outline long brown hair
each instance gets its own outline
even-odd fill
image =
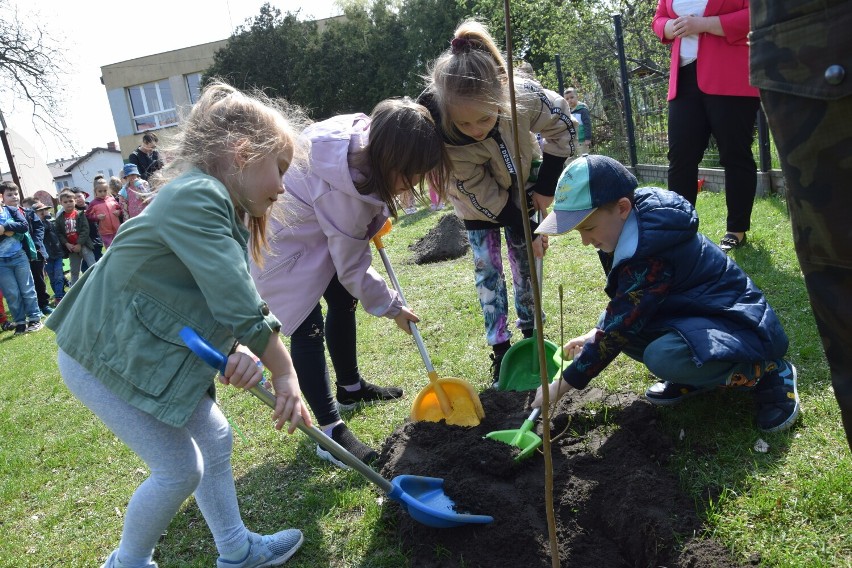
[[[415,197],[423,196],[424,183],[427,177],[435,190],[443,199],[446,191],[446,183],[449,178],[450,162],[439,130],[426,108],[406,97],[383,100],[372,111],[368,146],[362,156],[355,159],[364,162],[369,173],[366,180],[356,185],[357,190],[363,195],[375,193],[386,203],[393,217],[397,218],[397,206],[394,182],[397,175],[402,175],[412,187]],[[419,185],[410,183],[417,176],[423,176]]]

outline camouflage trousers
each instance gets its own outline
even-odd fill
[[[847,438],[852,449],[852,179],[852,97],[848,96],[837,100],[811,99],[763,90],[761,98],[781,160],[796,252],[803,272],[812,308],[830,369],[834,391],[840,407]]]

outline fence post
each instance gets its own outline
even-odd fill
[[[759,157],[759,170],[762,172],[767,172],[771,170],[771,153],[769,132],[767,120],[762,108],[758,108],[757,117],[758,145]]]
[[[558,84],[558,92],[560,96],[564,96],[564,84],[561,65],[561,59],[560,54],[555,54],[555,62],[556,72]]]
[[[623,33],[620,14],[612,14],[614,23],[622,87],[624,104],[624,115],[630,162],[632,167],[636,167],[638,162],[637,158],[633,119],[628,77],[627,72],[626,60],[624,48]]]

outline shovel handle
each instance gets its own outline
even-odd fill
[[[427,351],[421,335],[417,326],[414,322],[409,322],[409,326],[422,359],[426,368],[429,379],[435,394],[438,399],[442,412],[446,418],[452,415],[453,407],[451,402],[439,382],[433,365]],[[408,306],[398,280],[385,250],[383,242],[381,238],[382,233],[381,231],[376,235],[372,239],[378,251],[394,288],[399,295],[403,305]]]
[[[331,453],[342,462],[357,471],[387,494],[394,490],[391,483],[336,442],[314,426],[307,426],[300,419],[296,426],[300,430],[315,442]],[[180,337],[188,347],[206,363],[223,373],[228,358],[189,327],[184,327],[179,333]],[[265,381],[249,389],[249,392],[274,410],[276,403],[276,396],[265,386],[269,383]]]
[[[394,288],[399,295],[404,305],[408,306],[401,288],[392,266],[385,250],[380,231],[380,233],[373,237],[373,241],[379,253],[384,265],[389,278]],[[434,373],[434,367],[429,356],[419,330],[414,322],[408,322],[416,344],[426,367],[427,371],[430,375]]]
[[[510,445],[514,446],[518,446],[525,433],[530,431],[534,423],[541,413],[541,407],[535,408],[524,422],[511,442]]]

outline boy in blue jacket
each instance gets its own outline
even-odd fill
[[[621,352],[642,363],[661,381],[648,388],[644,396],[655,405],[674,405],[688,397],[720,387],[740,387],[754,393],[757,427],[764,432],[778,432],[791,428],[800,411],[796,368],[784,358],[789,342],[776,315],[757,286],[736,263],[698,231],[699,220],[691,204],[676,193],[653,187],[638,188],[637,179],[618,162],[605,156],[588,155],[574,161],[562,172],[555,195],[554,209],[536,231],[541,234],[559,234],[577,229],[584,244],[596,247],[607,276],[605,290],[610,300],[596,327],[562,347],[566,357],[574,361],[550,387],[551,400],[556,400],[572,388],[583,388]],[[532,405],[541,406],[542,395],[540,388]]]

